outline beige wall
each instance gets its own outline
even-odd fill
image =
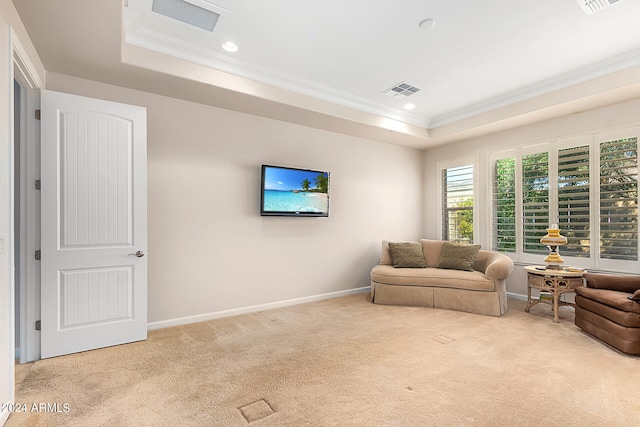
[[[419,237],[422,220],[422,156],[419,151],[319,130],[127,89],[110,86],[62,75],[47,74],[47,89],[144,106],[148,110],[148,212],[149,256],[148,321],[154,323],[369,286],[369,269],[377,262],[381,239],[415,239]],[[330,218],[282,218],[259,216],[260,167],[264,163],[330,171]]]
[[[439,161],[474,155],[478,157],[477,183],[480,196],[477,202],[481,218],[473,218],[482,224],[476,241],[484,247],[490,247],[487,225],[487,217],[489,213],[491,196],[491,179],[489,157],[490,153],[517,147],[541,143],[574,135],[587,134],[598,131],[636,125],[640,122],[640,100],[635,100],[599,109],[550,120],[452,144],[433,148],[424,152],[424,181],[426,194],[437,194],[438,186],[437,166]],[[439,238],[438,219],[440,213],[426,196],[425,205],[424,236],[432,238]],[[526,295],[526,276],[522,267],[517,265],[516,270],[507,282],[507,291],[515,294]]]

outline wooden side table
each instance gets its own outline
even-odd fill
[[[551,293],[553,297],[554,322],[559,323],[558,312],[559,306],[575,306],[575,304],[563,301],[559,301],[561,294],[568,292],[574,292],[573,290],[578,287],[584,286],[583,276],[584,271],[577,269],[573,271],[566,269],[552,270],[554,269],[546,269],[545,266],[526,266],[525,269],[527,273],[527,304],[524,312],[529,312],[531,307],[540,302],[548,302],[537,299],[532,299],[531,294],[531,289],[533,288]]]

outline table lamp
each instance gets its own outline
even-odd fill
[[[543,236],[540,241],[543,245],[547,246],[549,250],[549,254],[544,261],[547,265],[546,269],[555,269],[557,270],[562,269],[563,259],[559,254],[558,248],[563,245],[567,244],[568,241],[566,237],[560,235],[560,230],[557,224],[551,224],[547,231],[547,235]]]

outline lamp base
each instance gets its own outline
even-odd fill
[[[546,269],[553,269],[557,270],[563,268],[562,265],[564,261],[564,259],[558,254],[557,250],[552,250],[549,254],[544,260],[544,261],[547,265]]]

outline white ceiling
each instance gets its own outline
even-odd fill
[[[640,96],[640,0],[622,0],[588,16],[575,0],[374,0],[325,0],[318,2],[287,0],[186,0],[192,4],[221,14],[212,33],[151,11],[152,0],[105,1],[65,0],[47,1],[13,0],[47,70],[173,96],[293,122],[420,148],[604,105]],[[403,81],[421,90],[405,99],[392,98],[381,92]],[[230,39],[239,45],[238,53],[227,53],[220,45]],[[422,31],[417,24],[430,17],[436,26]],[[417,106],[410,112],[402,108],[409,101]]]

